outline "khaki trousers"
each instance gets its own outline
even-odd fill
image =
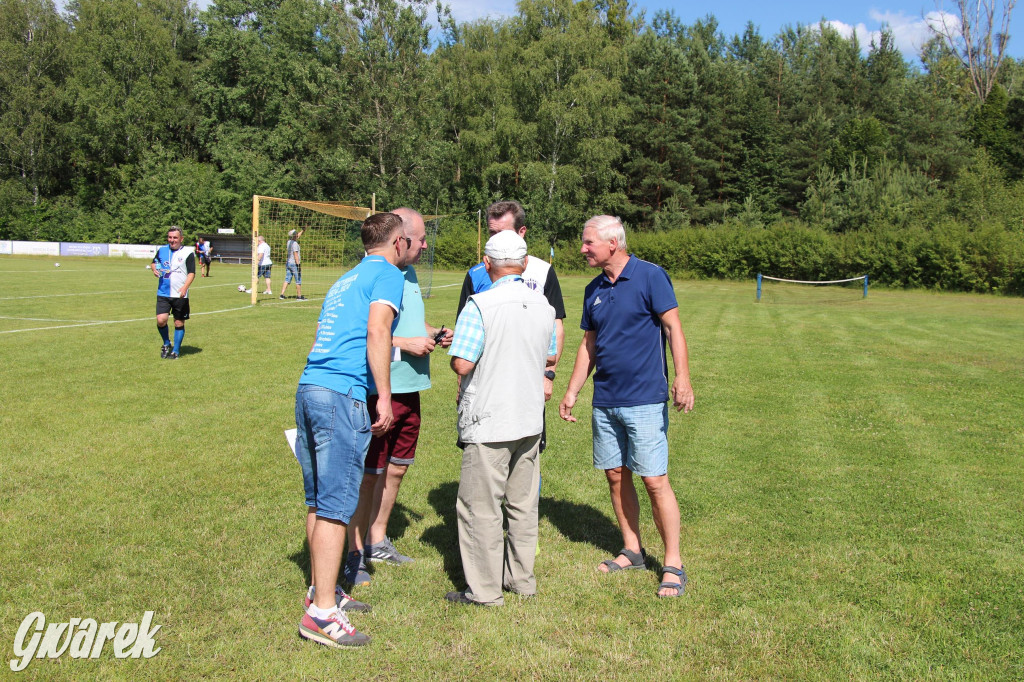
[[[479,603],[496,606],[503,604],[502,588],[525,595],[533,595],[537,591],[534,570],[538,532],[538,512],[540,476],[539,461],[540,434],[513,441],[480,444],[468,443],[464,448],[456,509],[462,563],[468,587],[466,596]],[[503,500],[508,521],[507,536],[503,531],[501,504]]]

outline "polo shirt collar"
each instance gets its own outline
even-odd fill
[[[616,282],[623,279],[630,279],[633,272],[636,268],[639,260],[634,254],[631,254],[626,264],[616,280]],[[611,285],[613,284],[605,273],[601,273],[605,282]]]

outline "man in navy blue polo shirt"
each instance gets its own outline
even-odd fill
[[[595,216],[584,225],[581,251],[590,266],[604,270],[585,289],[581,328],[585,330],[565,396],[560,404],[560,417],[574,423],[572,412],[579,392],[593,370],[595,376],[592,417],[594,467],[604,470],[609,484],[612,504],[623,535],[624,547],[616,557],[603,561],[597,569],[607,573],[646,567],[646,552],[641,545],[639,525],[639,502],[631,476],[640,475],[650,497],[654,519],[666,551],[658,597],[681,596],[687,582],[680,555],[680,511],[668,478],[667,401],[670,396],[675,407],[689,412],[694,407],[694,394],[690,383],[686,342],[678,316],[678,306],[670,279],[662,268],[628,254],[622,221],[612,216]],[[672,351],[675,376],[670,388],[665,350],[666,340]]]
[[[306,596],[307,609],[298,628],[301,637],[330,646],[358,646],[370,639],[353,628],[344,611],[366,611],[369,606],[353,600],[336,584],[348,525],[357,507],[364,462],[371,436],[385,434],[393,424],[390,383],[390,373],[393,324],[403,301],[404,277],[395,264],[404,264],[411,243],[402,233],[402,218],[388,212],[367,217],[361,228],[361,239],[367,254],[357,266],[340,277],[326,294],[318,322],[316,337],[297,387],[295,411],[297,429],[296,454],[302,470],[307,510],[306,530],[310,553],[312,585]],[[371,420],[366,404],[369,395],[377,394],[377,420]]]

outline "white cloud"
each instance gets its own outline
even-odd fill
[[[934,35],[930,27],[941,28],[944,22],[955,35],[959,30],[959,17],[948,12],[936,11],[930,12],[922,17],[908,16],[902,11],[881,11],[872,9],[869,13],[872,29],[864,22],[850,24],[836,20],[826,21],[828,25],[847,39],[855,34],[863,51],[868,51],[872,42],[879,44],[882,26],[887,25],[892,34],[896,48],[908,59],[916,58],[924,44]]]
[[[497,18],[510,16],[516,13],[516,5],[515,0],[450,0],[446,3],[450,7],[453,17],[460,22],[468,22],[487,17]]]
[[[896,46],[905,56],[917,56],[924,45],[933,35],[926,17],[907,16],[902,11],[895,13],[889,11],[883,12],[871,10],[870,15],[872,19],[880,24],[888,24]]]
[[[837,20],[831,20],[824,22],[845,38],[849,38],[855,35],[862,49],[866,50],[872,39],[878,41],[879,31],[870,31],[863,22],[853,25]]]

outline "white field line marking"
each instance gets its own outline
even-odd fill
[[[455,284],[438,285],[430,287],[433,289],[438,288],[445,288],[450,287],[459,286],[462,284],[460,283],[453,283]]]
[[[35,321],[58,322],[81,322],[84,320],[78,319],[65,319],[43,318],[19,317],[3,315],[0,315],[0,319],[23,321]]]
[[[108,321],[99,321],[75,324],[50,326],[45,327],[0,331],[0,334],[7,334],[58,329],[125,323],[149,321],[150,322],[154,321],[155,315],[150,317]],[[200,312],[191,314],[190,317],[225,313],[249,309],[254,306],[248,305],[243,307],[213,311]]]
[[[138,293],[140,289],[133,289],[131,290],[105,291],[101,292],[83,292],[59,294],[7,297],[0,297],[0,301],[9,300],[14,300],[35,299],[57,297],[84,296],[113,294],[126,293]],[[237,288],[238,284],[220,284],[216,285],[209,285],[190,287],[190,291],[194,289],[198,290],[217,287],[232,286]]]

